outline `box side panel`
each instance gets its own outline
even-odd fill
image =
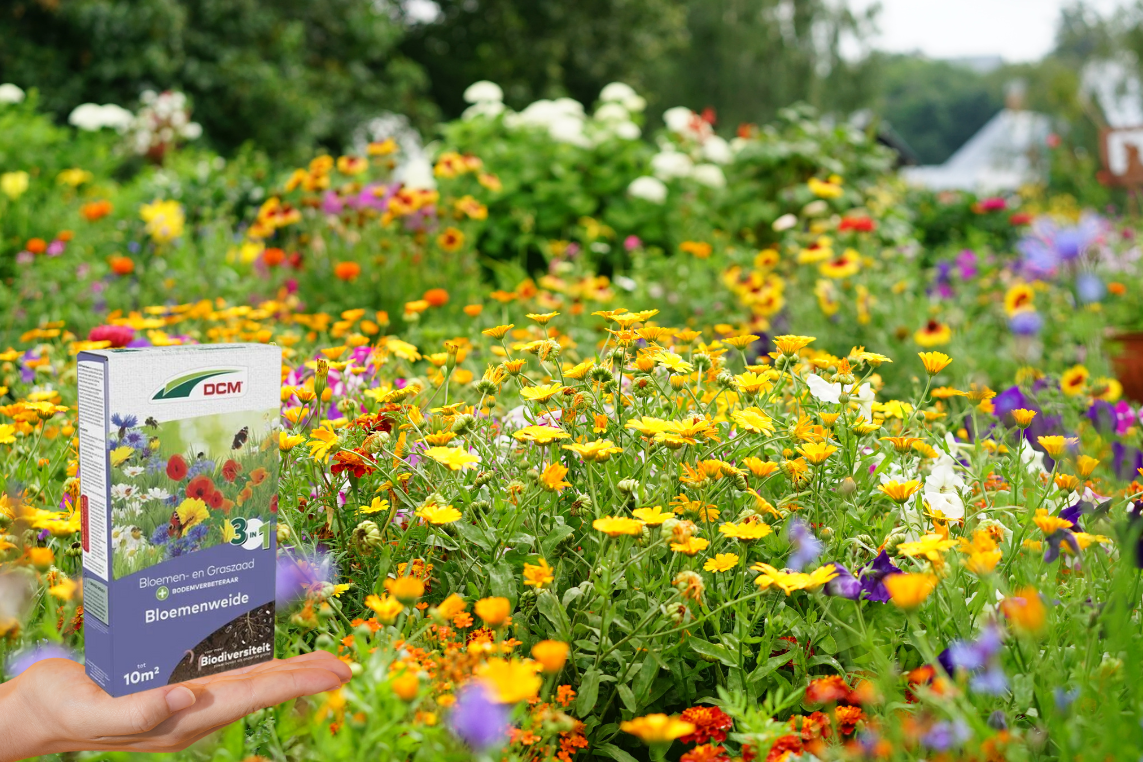
[[[77,363],[79,468],[86,623],[84,629],[85,669],[91,679],[106,689],[110,689],[113,670],[113,646],[110,625],[110,543],[109,458],[107,448],[108,385],[107,380],[107,359],[100,355],[81,353]]]

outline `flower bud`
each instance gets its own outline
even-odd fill
[[[847,496],[854,494],[857,489],[856,481],[851,477],[847,476],[840,484],[837,489],[838,493],[842,495]]]
[[[351,541],[361,554],[367,555],[384,546],[383,536],[377,524],[370,520],[361,520],[352,532]]]
[[[472,431],[476,423],[476,418],[470,414],[462,414],[455,419],[452,429],[453,432],[462,436]]]
[[[696,353],[692,359],[692,366],[698,371],[702,372],[711,367],[712,363],[711,357],[705,353]]]

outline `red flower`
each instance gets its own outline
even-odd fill
[[[876,224],[871,218],[863,216],[855,217],[844,217],[839,225],[839,232],[851,231],[862,232],[871,232],[875,230]]]
[[[696,746],[695,748],[681,756],[680,762],[729,762],[729,758],[724,747],[708,744]]]
[[[803,751],[803,745],[800,739],[794,735],[786,735],[778,738],[774,743],[767,754],[765,762],[777,762],[783,758],[788,752],[791,755],[800,755]]]
[[[786,649],[786,653],[792,652],[799,644],[796,638],[792,636],[783,636],[778,639],[793,644]],[[815,652],[811,645],[807,641],[806,648],[807,652],[806,657],[808,659],[813,657]],[[794,668],[794,661],[792,658],[787,664],[782,666],[792,669]],[[781,654],[783,651],[773,651],[770,656],[772,658]]]
[[[278,510],[278,496],[276,493],[271,496],[269,503],[271,512],[275,514]]]
[[[681,715],[681,720],[695,724],[696,730],[692,733],[681,737],[680,741],[684,743],[697,743],[702,744],[712,740],[720,743],[726,740],[728,730],[733,726],[733,719],[718,707],[708,706],[698,706],[685,709]]]
[[[232,483],[242,471],[242,465],[232,459],[228,459],[222,469],[222,475],[226,482]]]
[[[366,463],[362,455],[355,451],[342,451],[337,453],[334,459],[336,462],[331,466],[330,470],[332,474],[338,474],[347,471],[351,472],[355,478],[362,478],[375,470],[370,465]]]
[[[200,475],[193,478],[188,484],[186,490],[187,497],[201,499],[205,502],[215,490],[214,484],[210,478],[205,475]]]
[[[801,741],[808,742],[829,737],[831,732],[829,718],[820,711],[816,711],[807,716],[800,717],[796,715],[790,718],[790,723],[791,730],[800,731]]]
[[[181,456],[176,454],[171,456],[167,464],[166,469],[167,477],[175,481],[180,481],[186,477],[187,473],[187,465],[185,461]]]
[[[217,510],[222,509],[225,499],[221,491],[215,490],[204,500],[210,508]]]
[[[852,706],[838,706],[835,710],[835,716],[840,732],[845,735],[853,733],[858,722],[864,719],[864,712],[860,707]]]
[[[134,338],[135,330],[129,326],[115,325],[103,325],[93,328],[89,333],[88,339],[91,341],[109,341],[112,348],[119,348],[127,346]]]
[[[806,703],[817,704],[834,703],[847,697],[851,691],[842,677],[834,675],[812,680],[807,687],[805,694]]]
[[[1025,226],[1031,223],[1033,219],[1032,215],[1028,213],[1014,213],[1009,218],[1010,224],[1014,226]]]

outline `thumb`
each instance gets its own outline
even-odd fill
[[[102,707],[99,713],[97,734],[103,736],[134,735],[149,731],[176,713],[193,705],[196,701],[196,694],[183,684],[163,687],[109,700]]]

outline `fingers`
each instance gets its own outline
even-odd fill
[[[184,686],[176,684],[117,698],[97,694],[94,699],[85,709],[84,725],[91,730],[91,736],[128,736],[146,733],[170,718],[174,714],[196,704],[196,694]]]
[[[197,678],[183,683],[192,686],[214,682],[220,679],[228,679],[234,676],[275,669],[288,668],[309,662],[320,662],[330,664],[326,668],[337,669],[347,681],[350,674],[348,666],[334,655],[326,651],[320,650],[284,659],[276,659],[258,664],[229,671]],[[342,664],[344,670],[331,666],[335,664]]]

